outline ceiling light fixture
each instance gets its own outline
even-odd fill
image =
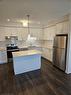
[[[34,37],[31,35],[29,23],[29,19],[30,15],[27,15],[28,21],[28,28],[27,26],[28,30],[28,35],[27,39],[30,43],[30,45],[33,45],[33,43],[36,39],[36,37]]]
[[[21,20],[17,22],[21,22],[23,26],[24,27],[28,27],[28,21],[26,20]]]
[[[23,26],[26,27],[28,26],[28,22],[29,21],[25,20],[23,21],[22,22]]]
[[[29,23],[29,19],[30,15],[27,15],[28,20],[27,18],[28,22],[28,38],[32,37],[31,36],[30,31]]]

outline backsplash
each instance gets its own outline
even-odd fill
[[[35,41],[29,42],[26,40],[18,40],[16,43],[16,44],[19,48],[23,48],[25,46],[40,46],[41,48],[42,41],[41,40],[37,40]],[[6,48],[6,47],[8,43],[7,41],[0,41],[0,47]]]

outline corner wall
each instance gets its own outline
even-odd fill
[[[69,23],[70,27],[69,30],[70,32],[68,34],[68,49],[67,52],[68,50],[67,54],[67,58],[66,67],[66,71],[64,71],[68,74],[71,73],[71,14],[70,12]]]

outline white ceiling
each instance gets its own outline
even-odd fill
[[[27,19],[26,15],[29,14],[30,16],[30,20],[34,22],[39,24],[39,22],[44,25],[50,20],[60,17],[67,14],[69,11],[69,4],[71,0],[0,0],[0,23],[1,21],[4,22],[2,21],[6,22],[8,18],[11,19],[12,22],[17,20],[20,19]]]

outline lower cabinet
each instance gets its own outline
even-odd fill
[[[0,64],[7,63],[7,52],[5,51],[0,51]]]
[[[48,49],[47,47],[47,49],[43,48],[42,51],[42,57],[46,58],[47,59],[52,62],[53,56],[53,50],[52,49]]]

